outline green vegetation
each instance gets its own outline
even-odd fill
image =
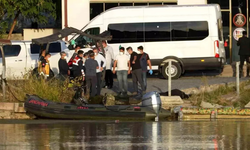
[[[5,32],[8,26],[8,20],[13,20],[10,26],[11,26],[10,30],[9,31],[8,39],[10,39],[12,33],[17,23],[18,18],[21,14],[24,18],[40,24],[44,24],[48,23],[48,18],[51,17],[56,18],[56,6],[53,2],[52,0],[1,0],[0,3],[0,35]]]
[[[35,95],[36,95],[44,99],[51,100],[57,102],[64,102],[69,103],[72,99],[75,93],[74,89],[68,87],[69,83],[68,81],[63,82],[57,79],[52,79],[48,81],[32,76],[28,75],[30,76],[24,75],[26,76],[26,80],[17,80],[19,79],[8,81],[8,86],[9,84],[6,94],[6,101],[12,102],[25,101],[26,97],[26,94]],[[4,101],[2,100],[0,100],[0,101]]]
[[[191,101],[193,105],[197,106],[201,106],[200,105],[202,101],[208,102],[214,104],[216,104],[225,105],[225,106],[229,104],[227,103],[221,99],[222,96],[235,91],[234,88],[230,87],[220,86],[215,90],[210,92],[208,92],[205,90],[199,94],[194,95],[193,94],[189,100]]]
[[[200,106],[201,102],[203,101],[208,102],[214,104],[218,104],[224,106],[231,106],[243,108],[244,106],[250,102],[250,89],[246,88],[246,87],[250,85],[250,81],[247,81],[240,84],[240,93],[239,97],[237,96],[236,91],[236,87],[234,86],[220,86],[214,90],[213,90],[209,92],[208,90],[209,86],[206,77],[204,77],[203,76],[202,81],[204,88],[202,92],[198,94],[192,95],[189,99],[194,106]]]

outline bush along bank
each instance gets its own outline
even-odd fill
[[[237,97],[235,83],[234,84],[214,85],[215,89],[211,90],[211,86],[207,85],[208,84],[203,84],[201,89],[200,90],[197,94],[193,94],[188,100],[191,104],[192,106],[183,107],[182,112],[183,112],[186,119],[200,119],[211,118],[211,116],[217,116],[213,118],[250,118],[250,82],[249,80],[247,81],[241,82],[240,87],[240,95],[238,96]]]
[[[203,107],[204,109],[204,104],[218,105],[219,106],[223,107],[227,106],[237,108],[244,108],[250,101],[250,80],[242,81],[240,84],[240,94],[241,95],[237,96],[235,83],[229,83],[214,85],[208,85],[208,80],[206,77],[202,77],[202,84],[199,90],[188,99],[192,106]]]
[[[25,101],[26,97],[26,94],[35,95],[36,95],[44,99],[46,99],[57,102],[62,102],[69,103],[72,99],[75,93],[74,89],[70,87],[69,86],[69,82],[67,81],[63,82],[58,79],[54,78],[48,81],[44,80],[45,79],[38,78],[29,74],[23,75],[25,80],[21,80],[17,78],[15,78],[12,80],[8,80],[7,84],[8,84],[7,88],[6,89],[6,98],[4,101],[2,95],[0,101],[3,102],[21,102]]]

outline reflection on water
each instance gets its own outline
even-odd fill
[[[172,122],[125,122],[115,123],[114,121],[110,122],[59,121],[35,120],[30,121],[11,121],[13,122],[0,121],[0,149],[3,150],[55,150],[62,149],[69,150],[74,149],[78,150],[91,149],[112,149],[116,150],[133,149],[149,149],[156,150],[167,149],[172,150],[181,149],[185,150],[190,149],[207,149],[244,150],[250,148],[250,121],[246,120],[228,120],[206,121],[194,121]]]

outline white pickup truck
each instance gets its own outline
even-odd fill
[[[9,41],[12,43],[9,45],[4,45],[3,48],[6,60],[6,78],[10,79],[11,78],[22,78],[23,76],[27,71],[28,70],[32,68],[36,68],[38,64],[38,60],[39,56],[40,46],[32,43],[31,41]],[[68,58],[71,57],[74,52],[75,51],[69,51],[64,41],[55,41],[57,42],[50,43],[49,48],[49,50],[48,50],[51,55],[50,62],[50,67],[54,73],[55,75],[59,73],[58,65],[58,61],[60,58],[60,52],[62,51],[66,52]],[[2,55],[0,52],[0,74],[2,74]],[[46,48],[46,44],[44,44],[43,47]]]

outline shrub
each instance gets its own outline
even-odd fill
[[[44,99],[45,99],[57,102],[70,102],[72,99],[74,95],[75,91],[71,88],[68,87],[68,81],[63,82],[58,79],[54,78],[50,80],[47,81],[43,79],[33,76],[29,75],[31,74],[25,75],[25,80],[21,80],[17,78],[14,79],[16,80],[12,80],[8,81],[8,88],[6,94],[6,100],[14,102],[15,101],[25,101],[26,97],[26,94],[35,95],[36,95]]]

